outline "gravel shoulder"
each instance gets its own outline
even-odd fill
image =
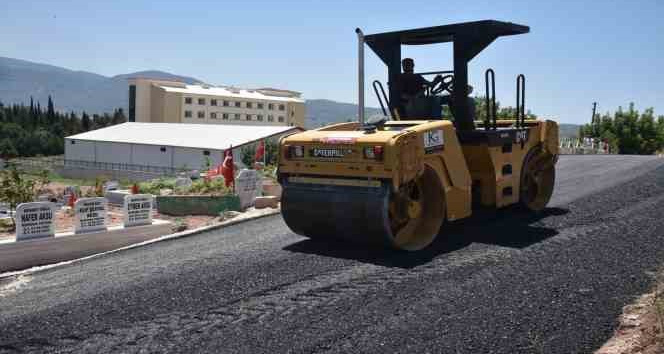
[[[278,215],[178,240],[163,242],[39,273],[0,280],[0,352],[223,352],[227,353],[320,352],[579,353],[595,352],[613,333],[623,306],[649,290],[654,282],[648,272],[655,270],[664,258],[662,211],[664,207],[664,159],[629,156],[562,156],[559,164],[557,189],[549,210],[535,218],[503,211],[452,225],[432,250],[418,255],[366,250],[345,244],[313,242],[291,233]]]

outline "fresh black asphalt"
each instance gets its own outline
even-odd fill
[[[162,242],[40,272],[0,279],[0,353],[28,352],[97,353],[279,353],[283,352],[304,353],[591,353],[612,335],[620,309],[652,286],[652,272],[664,264],[664,159],[650,156],[562,156],[557,169],[557,188],[549,208],[541,215],[532,218],[508,209],[449,225],[431,250],[416,255],[366,249],[349,244],[313,242],[291,233],[278,215],[186,238]]]

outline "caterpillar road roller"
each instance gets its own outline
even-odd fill
[[[513,119],[496,120],[495,75],[491,68],[484,73],[486,95],[482,119],[476,120],[475,100],[469,97],[468,63],[498,37],[529,33],[529,27],[507,22],[487,20],[367,35],[357,28],[359,56],[359,121],[336,124],[283,137],[279,147],[278,177],[283,189],[281,209],[285,222],[294,232],[313,239],[334,238],[408,251],[423,250],[445,231],[445,223],[466,218],[479,208],[501,208],[517,204],[516,210],[539,212],[545,208],[553,192],[558,151],[558,126],[554,121],[526,119],[525,104],[525,76],[519,75],[516,80],[516,107]],[[401,46],[435,44],[452,42],[453,70],[413,73],[411,59],[401,60]],[[364,120],[364,50],[367,44],[388,68],[388,95],[380,81],[374,81],[373,86],[384,115]],[[428,75],[437,75],[431,82],[423,78]]]

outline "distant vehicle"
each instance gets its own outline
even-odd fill
[[[553,192],[558,151],[558,125],[554,121],[525,120],[525,76],[518,75],[516,114],[514,119],[497,121],[496,116],[494,72],[490,68],[485,72],[486,116],[483,121],[475,121],[474,100],[469,98],[468,62],[498,37],[528,33],[529,27],[512,23],[489,20],[383,33],[364,36],[360,28],[356,30],[359,41],[359,122],[342,123],[287,136],[280,141],[279,180],[283,187],[282,214],[286,223],[294,232],[314,239],[337,238],[386,246],[400,250],[416,251],[427,247],[433,242],[445,222],[469,217],[474,209],[485,207],[498,208],[518,203],[527,211],[536,212],[545,208]],[[408,74],[413,75],[439,75],[421,93],[404,99],[401,68],[401,46],[453,42],[454,70]],[[385,117],[364,122],[364,71],[363,52],[365,42],[388,67],[389,99],[379,81],[373,83]]]

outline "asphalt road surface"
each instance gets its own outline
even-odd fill
[[[387,352],[476,353],[591,353],[611,336],[622,307],[652,286],[652,271],[664,264],[664,159],[651,156],[562,156],[557,169],[557,189],[549,209],[536,219],[504,211],[451,225],[432,250],[418,255],[366,250],[345,244],[312,242],[289,231],[279,215],[186,238],[159,243],[37,273],[0,280],[0,352],[113,352],[312,353]]]

